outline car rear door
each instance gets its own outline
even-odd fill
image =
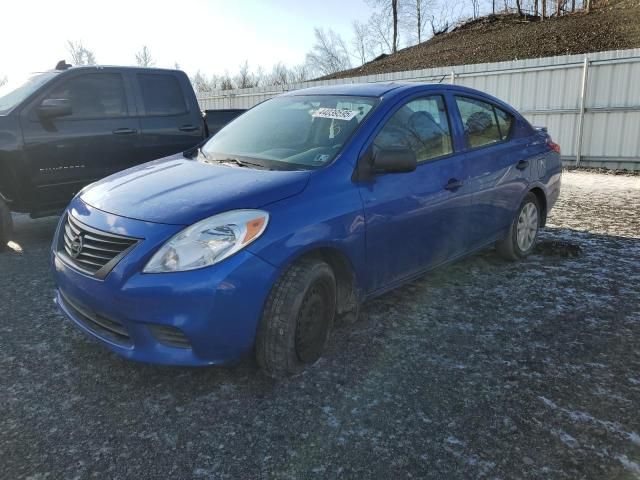
[[[141,162],[160,158],[184,151],[194,146],[204,138],[204,122],[191,86],[185,74],[178,71],[148,70],[134,73],[137,96],[137,103],[140,114],[143,147]]]
[[[408,173],[391,173],[376,175],[371,182],[362,182],[359,186],[364,207],[367,232],[366,239],[367,266],[370,292],[383,289],[414,274],[439,264],[459,254],[461,249],[460,237],[465,235],[465,216],[469,200],[464,182],[463,160],[453,151],[453,141],[444,97],[440,95],[422,95],[406,101],[383,121],[373,138],[371,148],[410,147],[416,154],[418,164],[415,171]]]
[[[31,182],[36,193],[34,202],[36,210],[46,211],[62,208],[83,186],[129,166],[134,163],[139,137],[139,123],[134,113],[135,109],[133,96],[120,72],[96,69],[66,73],[26,107],[20,117],[25,148],[25,156],[29,165]],[[71,115],[55,118],[39,118],[37,109],[44,99],[68,99],[72,110]]]
[[[455,94],[453,111],[457,127],[463,138],[465,168],[468,175],[467,181],[469,189],[472,193],[468,231],[470,245],[475,248],[492,243],[504,234],[511,224],[520,201],[530,181],[530,172],[528,144],[531,139],[514,136],[516,117],[484,98],[465,94]]]

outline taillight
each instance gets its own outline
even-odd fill
[[[560,145],[554,142],[550,139],[548,139],[547,142],[548,146],[552,149],[551,150],[559,154],[561,153],[561,150]]]

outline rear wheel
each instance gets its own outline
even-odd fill
[[[321,356],[333,325],[336,307],[336,284],[333,272],[329,265],[318,259],[304,259],[291,266],[274,285],[266,304],[258,331],[256,342],[256,356],[258,363],[268,375],[275,377],[283,377],[300,372],[305,366],[315,363]]]
[[[500,255],[506,259],[514,261],[528,256],[533,250],[536,242],[541,221],[541,213],[539,204],[537,198],[533,193],[529,192],[525,197],[511,225],[507,236],[497,244],[497,250]]]
[[[0,200],[0,251],[6,250],[8,242],[11,238],[13,229],[13,224],[11,214],[9,208],[3,200]]]

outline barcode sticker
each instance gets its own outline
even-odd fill
[[[357,111],[346,109],[321,108],[312,113],[312,117],[320,118],[324,118],[349,121],[353,119],[359,112]]]

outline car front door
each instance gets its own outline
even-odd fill
[[[74,195],[85,185],[131,165],[135,160],[139,129],[138,120],[129,113],[134,105],[120,73],[96,72],[87,73],[80,72],[66,75],[27,107],[21,114],[21,122],[24,138],[26,160],[30,166],[30,177],[35,193],[35,210],[52,211],[64,207]],[[58,117],[44,117],[37,112],[44,100],[66,100],[71,107],[70,114]]]
[[[514,138],[515,118],[503,109],[479,98],[468,96],[455,96],[456,112],[456,120],[463,134],[465,151],[463,155],[468,176],[467,183],[472,194],[468,232],[470,244],[475,249],[491,243],[503,235],[510,225],[519,206],[520,201],[530,181],[529,148],[530,137]]]
[[[469,200],[464,183],[463,160],[454,153],[449,119],[444,98],[438,94],[410,99],[392,114],[375,135],[371,148],[409,147],[415,152],[418,163],[416,170],[409,173],[390,173],[376,175],[372,181],[362,182],[359,186],[364,205],[367,232],[366,242],[369,288],[371,292],[384,289],[412,275],[439,264],[459,254],[461,250],[460,236],[465,236],[465,215]]]
[[[204,120],[195,99],[184,94],[193,91],[186,76],[180,72],[159,72],[135,73],[135,80],[142,133],[143,146],[142,161],[150,161],[184,151],[194,146],[204,138]]]

